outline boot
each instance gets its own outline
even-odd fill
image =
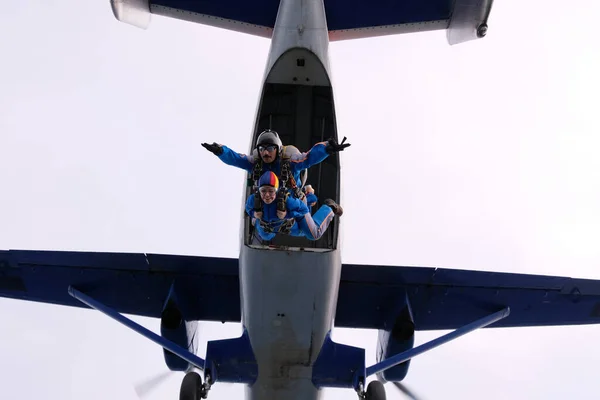
[[[342,216],[343,212],[343,208],[334,201],[335,200],[330,199],[326,199],[324,202],[324,204],[329,206],[331,208],[335,215],[339,216],[338,217]]]

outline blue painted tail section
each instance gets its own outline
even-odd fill
[[[314,385],[319,388],[327,387],[350,388],[357,388],[359,380],[364,385],[366,376],[365,353],[364,349],[337,343],[332,341],[329,332],[325,338],[319,354],[313,366],[313,375],[312,380]]]
[[[258,377],[258,367],[247,331],[244,329],[242,336],[238,338],[219,340],[208,342],[206,356],[206,373],[209,374],[214,381],[234,383],[242,383],[250,385],[254,384]]]
[[[487,31],[487,20],[494,0],[322,0],[325,11],[330,41],[353,39],[377,36],[435,30],[448,30],[448,40],[451,45],[482,37]],[[268,38],[272,37],[280,2],[279,0],[152,0],[140,0],[129,3],[111,0],[116,19],[144,28],[148,26],[152,14],[188,21]]]
[[[380,0],[325,0],[325,8],[329,31],[339,31],[369,28],[393,25],[412,24],[442,20],[449,20],[453,5],[453,0],[402,0],[398,1]]]
[[[403,0],[399,1],[379,0],[324,0],[328,29],[332,31],[337,31],[375,27],[389,25],[405,24],[441,20],[449,20],[453,2],[449,0]],[[209,16],[215,19],[236,21],[240,24],[254,25],[273,29],[279,5],[279,0],[206,0],[202,1],[188,0],[151,0],[149,9],[154,13],[163,9],[179,10],[181,14],[188,13]]]

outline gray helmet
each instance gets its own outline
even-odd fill
[[[269,129],[267,129],[260,134],[257,139],[255,148],[258,148],[259,145],[263,145],[270,144],[278,146],[278,152],[282,147],[282,142],[277,132]]]

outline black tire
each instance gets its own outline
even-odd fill
[[[197,372],[188,372],[185,376],[182,382],[180,392],[180,400],[201,400],[202,379]]]
[[[367,387],[366,394],[366,400],[386,400],[386,395],[384,386],[382,382],[376,380],[369,383]]]

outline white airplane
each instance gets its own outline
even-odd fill
[[[207,399],[211,386],[223,382],[244,384],[248,400],[319,399],[324,387],[349,388],[361,399],[385,400],[384,382],[400,383],[407,375],[411,358],[478,328],[589,324],[600,323],[600,281],[555,277],[431,268],[341,264],[341,218],[335,218],[322,238],[315,241],[280,234],[267,244],[257,240],[250,220],[242,210],[239,259],[152,254],[0,250],[0,297],[96,309],[162,346],[167,367],[173,371],[187,371],[180,389],[180,400]],[[329,41],[439,29],[446,29],[450,45],[485,36],[492,1],[390,0],[203,0],[111,0],[116,19],[145,29],[152,14],[187,20],[272,39],[252,139],[267,128],[280,132],[283,142],[304,150],[331,137],[337,140],[335,109],[328,54]],[[339,154],[334,153],[308,171],[308,177],[320,198],[331,198],[341,203],[342,181]],[[364,349],[332,342],[330,334],[334,327],[378,329],[377,363],[367,367]],[[240,322],[244,333],[238,338],[208,342],[205,359],[197,357],[197,321]],[[161,318],[160,336],[140,326],[122,314]],[[454,331],[414,348],[415,331],[450,329]],[[243,204],[253,188],[251,178],[243,187]]]

